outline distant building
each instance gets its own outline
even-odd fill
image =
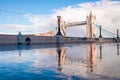
[[[54,30],[52,30],[50,31],[45,33],[41,33],[33,34],[36,36],[55,36],[55,34],[56,34]]]

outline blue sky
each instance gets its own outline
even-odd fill
[[[64,7],[66,7],[70,5],[74,5],[80,3],[88,2],[97,1],[95,0],[0,0],[0,10],[5,10],[14,12],[26,14],[37,15],[49,15],[53,13],[54,13],[54,9],[58,9]],[[26,19],[19,15],[8,13],[4,12],[0,12],[0,18],[1,16],[0,22],[1,24],[8,23],[16,23],[27,24],[30,22],[25,23],[23,22],[27,21]],[[9,20],[11,19],[8,19],[12,17],[13,19],[17,19],[15,20]]]
[[[21,15],[9,13],[2,11],[0,11],[0,33],[8,33],[15,34],[19,32],[20,30],[23,34],[30,33],[37,33],[41,31],[42,33],[42,31],[40,30],[49,28],[53,29],[53,27],[47,27],[53,25],[53,23],[48,21],[45,19],[44,18],[47,16],[52,16],[50,20],[55,19],[56,19],[55,15],[62,15],[65,20],[70,19],[71,14],[75,13],[74,14],[75,18],[79,17],[81,17],[80,19],[84,18],[84,20],[87,14],[88,14],[91,9],[90,7],[92,6],[93,10],[94,13],[95,11],[95,15],[98,14],[97,11],[100,12],[102,9],[104,12],[103,8],[105,6],[106,8],[107,9],[104,13],[105,14],[101,14],[101,17],[107,14],[107,10],[109,10],[111,10],[108,8],[111,7],[116,7],[118,6],[119,2],[119,0],[85,0],[0,0],[0,10],[4,10],[13,12],[25,14],[23,15]],[[116,16],[117,10],[119,13],[119,9],[118,11],[117,9],[114,18],[117,16],[119,15],[117,14]],[[33,15],[35,17],[30,17],[25,15]],[[101,20],[97,22],[100,22],[101,24],[105,24],[101,22],[102,20],[98,19]],[[76,9],[79,9],[81,12],[76,11]],[[65,17],[65,13],[67,17],[68,15],[67,19]],[[56,24],[54,22],[54,29]],[[41,20],[42,18],[44,21],[44,22],[42,21]],[[73,10],[76,12],[71,12]],[[98,17],[99,19],[99,15],[97,15]],[[44,23],[45,21],[47,23]],[[94,5],[95,3],[95,7]],[[103,4],[107,4],[105,5]],[[116,3],[117,5],[115,5]],[[106,6],[110,6],[108,7]],[[99,6],[100,5],[102,6]],[[80,13],[80,16],[79,15]]]
[[[97,1],[95,0],[0,0],[0,10],[4,10],[14,12],[25,14],[36,15],[50,15],[54,13],[54,9],[58,9],[60,8],[69,6],[81,3],[88,2]],[[0,24],[18,24],[25,25],[29,25],[32,23],[28,20],[29,19],[23,16],[24,15],[20,15],[4,12],[4,11],[0,11]],[[7,31],[4,31],[7,32],[9,33],[11,31],[8,29],[6,29]],[[2,32],[4,32],[3,29],[4,29],[6,28],[1,29],[3,30],[0,30]]]
[[[88,2],[97,1],[95,0],[0,0],[0,8],[4,10],[7,10],[20,12],[23,13],[21,12],[25,13],[38,14],[44,14],[42,15],[46,14],[50,14],[54,11],[51,10],[55,9],[59,8],[58,9],[62,7],[66,7],[70,5],[74,5],[80,3]]]

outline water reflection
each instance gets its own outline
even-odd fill
[[[87,70],[88,72],[92,72],[96,70],[97,62],[96,64],[97,59],[96,61],[96,55],[97,49],[96,44],[89,44],[85,45],[87,46],[85,50],[87,50],[87,60],[86,58],[87,62],[86,64],[88,65],[87,68],[88,66]],[[58,70],[61,71],[62,71],[62,67],[65,63],[66,59],[66,47],[63,47],[57,46],[58,62]],[[85,60],[79,59],[81,58],[77,59],[76,58],[70,59],[69,57],[69,60],[67,56],[67,61],[72,61],[72,62],[81,64],[81,63],[85,64]],[[100,59],[102,59],[102,47],[100,44]]]
[[[119,55],[119,43],[117,43],[117,55]]]
[[[92,72],[96,70],[97,62],[97,58],[96,60],[97,54],[96,56],[97,50],[96,44],[89,44],[85,45],[88,47],[86,47],[87,53],[87,60],[86,58],[87,62],[86,64],[88,65],[87,68],[88,66],[87,70],[88,72]],[[61,71],[62,69],[62,67],[65,63],[66,59],[66,47],[63,47],[57,46],[58,62],[58,70]],[[77,60],[77,63],[81,64],[79,63],[82,63],[78,60],[81,60],[84,64],[85,62],[85,60],[79,59],[73,59],[70,61],[74,61],[74,64]],[[100,50],[100,59],[102,59],[102,46],[101,43],[99,48]],[[70,60],[70,59],[67,58],[67,60]],[[74,54],[74,53],[73,52],[73,54]]]
[[[65,75],[65,77],[61,79],[66,80],[73,80],[74,75],[77,78],[74,80],[78,80],[82,77],[89,80],[89,79],[93,80],[104,79],[102,80],[108,79],[106,80],[115,79],[120,79],[120,73],[119,69],[120,65],[120,57],[116,55],[119,55],[119,43],[111,44],[98,44],[92,43],[90,44],[79,44],[72,45],[72,47],[68,45],[46,45],[48,46],[42,45],[33,45],[29,46],[23,45],[17,45],[14,51],[13,47],[10,51],[9,47],[7,50],[5,46],[4,49],[5,49],[4,51],[2,47],[2,51],[0,53],[0,74],[1,74],[5,77],[2,79],[9,77],[5,75],[9,73],[9,74],[13,74],[10,77],[14,75],[17,75],[15,76],[19,77],[18,75],[22,76],[26,75],[27,80],[28,79],[32,77],[30,74],[34,75],[34,79],[42,79],[40,80],[46,79],[46,80],[50,78],[51,80],[54,79],[58,80],[62,75]],[[18,53],[19,51],[19,55],[18,57]],[[114,71],[112,70],[113,68],[114,70]],[[49,77],[53,76],[52,77],[52,78]],[[0,48],[1,50],[1,46]],[[116,52],[117,50],[117,54]],[[1,80],[1,76],[0,78]]]
[[[87,44],[87,58],[88,62],[87,62],[89,69],[88,67],[88,71],[92,72],[96,70],[96,44]]]
[[[30,45],[26,44],[25,47],[26,45],[26,49],[31,49],[31,45],[29,44]]]
[[[62,66],[65,64],[66,54],[66,48],[64,47],[59,47],[57,48],[58,58],[58,71],[61,71],[62,70]]]
[[[101,43],[99,47],[100,51],[100,59],[102,59],[102,45]]]
[[[22,50],[22,44],[18,44],[18,46],[19,56],[21,56]]]

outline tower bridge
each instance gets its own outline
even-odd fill
[[[86,41],[90,41],[94,42],[92,41],[97,42],[95,41],[99,42],[100,41],[105,42],[103,41],[107,42],[111,41],[110,42],[115,40],[115,41],[119,42],[120,41],[119,38],[119,31],[117,28],[117,34],[115,34],[101,27],[101,25],[96,24],[95,20],[96,22],[96,16],[91,13],[93,12],[90,12],[90,14],[86,16],[86,21],[82,21],[70,23],[66,23],[62,18],[61,16],[57,16],[58,20],[57,24],[58,22],[58,31],[56,35],[56,36],[60,36],[68,39],[69,38],[70,41],[70,39],[73,40],[78,41],[74,39],[76,38],[74,36],[74,38],[70,37],[70,38],[68,37],[66,37],[66,28],[72,27],[83,26],[81,25],[86,25],[86,37],[85,38],[81,37],[79,37],[76,39],[81,40],[85,40],[86,38]],[[102,37],[102,33],[105,33],[107,35],[112,36],[112,38],[104,38]],[[96,37],[97,29],[99,30],[99,37]]]
[[[26,37],[30,37],[33,44],[43,43],[47,44],[48,43],[72,43],[87,42],[120,42],[119,30],[117,28],[116,33],[116,34],[105,29],[100,25],[96,24],[96,16],[91,13],[93,12],[90,12],[90,14],[86,16],[86,20],[85,21],[71,22],[72,23],[67,22],[67,23],[63,20],[61,16],[57,16],[58,21],[57,22],[57,33],[54,37],[53,35],[46,36],[45,37],[45,33],[43,33],[44,36],[38,35],[40,36],[32,35],[23,35],[23,39],[22,43],[26,43],[24,42]],[[81,25],[86,25],[86,37],[67,37],[66,34],[66,28],[72,27],[83,26]],[[17,42],[17,35],[0,35],[0,44],[16,44]],[[0,10],[0,12],[3,11],[1,12],[6,12],[12,14],[23,15],[25,14],[22,14],[15,12],[4,10]],[[111,38],[107,38],[103,37],[102,33],[103,35],[103,33],[109,36],[113,36]],[[99,37],[96,37],[97,29],[99,30]],[[49,19],[48,17],[45,19]],[[32,16],[31,14],[30,16]]]
[[[93,15],[91,11],[89,15],[87,15],[87,17],[86,17],[86,21],[74,22],[74,23],[65,23],[65,21],[63,21],[61,16],[56,17],[58,18],[58,33],[61,33],[56,35],[66,36],[66,28],[68,28],[68,27],[76,27],[76,26],[86,25],[86,36],[87,38],[92,38],[95,37],[96,33],[95,31],[96,31],[96,29],[94,24],[95,24],[96,16]],[[60,27],[60,28],[59,27]],[[59,30],[60,29],[60,30]]]

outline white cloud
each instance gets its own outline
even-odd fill
[[[4,33],[9,34],[7,33],[11,34],[15,34],[19,32],[23,32],[27,34],[28,33],[33,32],[31,30],[33,29],[30,29],[34,27],[31,25],[27,25],[13,24],[3,24],[5,25],[1,25],[1,33]]]
[[[114,33],[116,33],[116,29],[119,29],[120,31],[120,26],[119,28],[120,22],[119,24],[120,20],[120,1],[116,1],[102,0],[103,1],[91,2],[90,2],[79,4],[72,6],[67,7],[59,9],[58,11],[57,9],[55,14],[54,14],[55,16],[60,15],[62,16],[63,20],[65,20],[67,22],[82,21],[86,20],[86,15],[91,11],[93,12],[97,19],[96,18],[96,23],[102,25],[102,27]],[[74,32],[81,34],[81,33],[85,33],[85,28],[84,30],[84,28],[80,28],[83,30],[77,30],[76,28],[76,31],[72,31],[70,30],[67,32],[71,35],[72,32],[73,36],[75,35],[79,35],[78,34],[74,34]],[[84,32],[82,32],[80,31],[84,31]]]
[[[88,15],[91,10],[96,16],[96,23],[100,24],[104,28],[115,33],[116,33],[116,29],[120,29],[119,24],[120,26],[120,1],[101,0],[101,1],[92,2],[88,2],[84,3],[76,4],[72,6],[71,5],[67,7],[63,7],[59,9],[55,9],[54,12],[55,13],[48,16],[46,15],[31,15],[33,16],[26,15],[31,23],[33,24],[31,25],[14,25],[15,28],[11,28],[11,29],[20,30],[31,31],[31,29],[34,33],[41,32],[45,32],[50,30],[53,29],[55,30],[57,21],[56,22],[57,18],[58,15],[62,16],[62,19],[66,22],[70,22],[85,21],[86,19],[86,15]],[[80,36],[85,36],[85,26],[82,26],[80,27],[72,29],[74,28],[68,28],[67,31],[68,35],[71,36],[77,36],[75,35]],[[10,28],[10,25],[9,26]],[[71,29],[73,30],[70,30]]]

